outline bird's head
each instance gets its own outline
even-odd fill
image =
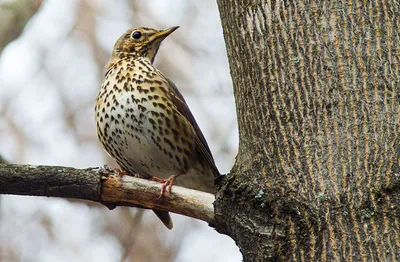
[[[157,30],[143,27],[135,29],[131,29],[125,32],[117,41],[114,46],[113,52],[112,56],[111,61],[122,59],[128,57],[140,57],[149,59],[152,64],[162,41],[170,34],[180,27],[176,26],[163,30]]]

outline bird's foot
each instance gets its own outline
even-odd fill
[[[114,168],[113,171],[121,175],[128,175],[130,174],[126,171],[122,169],[118,168]]]
[[[173,175],[165,179],[161,179],[157,177],[152,177],[151,180],[154,181],[161,183],[163,183],[161,190],[161,192],[159,198],[160,200],[164,195],[166,190],[168,190],[169,195],[170,194],[172,189],[172,186],[176,177],[180,175]]]

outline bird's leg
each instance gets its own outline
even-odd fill
[[[133,175],[127,171],[123,169],[119,168],[114,168],[113,171],[121,175],[134,176],[132,177],[140,178],[144,178],[138,173],[134,173]]]
[[[161,183],[163,183],[161,190],[161,193],[159,199],[161,199],[164,195],[167,188],[168,190],[168,192],[171,193],[172,187],[173,184],[175,179],[179,176],[183,174],[184,173],[178,173],[180,174],[170,176],[166,179],[161,179],[157,177],[152,177],[151,180],[154,181]]]
[[[175,179],[178,175],[173,175],[166,179],[166,180],[163,185],[162,184],[160,199],[163,196],[167,188],[170,195],[171,192],[173,183]]]
[[[113,171],[121,175],[128,175],[130,174],[126,171],[120,168],[114,168]]]
[[[165,183],[166,181],[166,179],[161,179],[157,177],[153,177],[149,180],[154,181],[161,183]]]

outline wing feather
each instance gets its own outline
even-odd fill
[[[216,166],[210,149],[203,134],[198,125],[195,119],[182,95],[173,82],[167,78],[165,78],[171,87],[174,93],[171,93],[171,97],[178,110],[190,123],[193,127],[196,133],[196,149],[198,150],[199,154],[202,159],[211,169],[215,177],[221,176]]]

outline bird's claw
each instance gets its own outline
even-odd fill
[[[157,177],[152,177],[151,180],[154,181],[161,183],[163,183],[162,187],[161,188],[161,192],[159,198],[161,200],[164,195],[166,190],[168,190],[168,193],[171,194],[173,182],[174,182],[176,175],[173,175],[166,179],[161,179]]]
[[[113,168],[113,171],[121,175],[129,175],[129,173],[128,172],[124,170],[119,168],[115,168],[114,170]]]

